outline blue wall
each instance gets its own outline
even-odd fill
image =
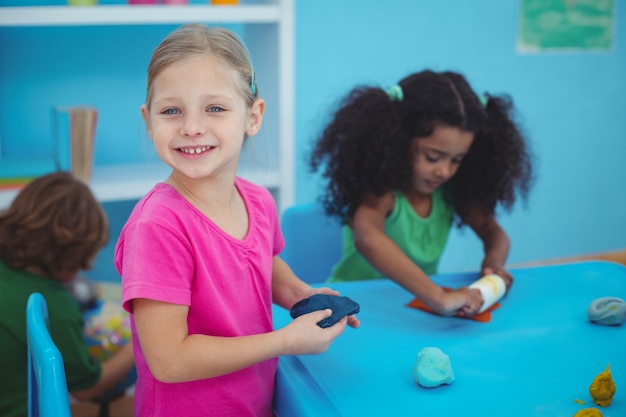
[[[34,27],[0,28],[0,47],[2,54],[0,61],[0,133],[2,137],[2,152],[4,157],[47,156],[53,153],[51,110],[52,106],[91,105],[99,109],[95,157],[95,164],[128,163],[144,160],[152,150],[152,145],[148,142],[139,109],[145,97],[145,71],[153,48],[173,27],[150,26],[78,27]]]
[[[492,0],[458,1],[396,0],[384,4],[373,0],[317,0],[296,2],[296,94],[297,176],[297,202],[312,201],[320,190],[320,182],[306,170],[306,158],[313,140],[339,97],[357,84],[375,84],[385,88],[412,72],[426,68],[462,71],[478,92],[509,93],[514,99],[538,160],[536,185],[531,194],[528,208],[518,205],[511,214],[501,215],[501,222],[512,238],[511,264],[626,248],[626,130],[623,125],[626,115],[626,8],[617,6],[613,50],[605,52],[520,54],[516,50],[518,19],[518,2]],[[477,269],[482,259],[482,246],[468,228],[453,234],[441,264],[442,271]]]
[[[389,86],[411,72],[427,68],[463,71],[477,91],[512,94],[537,157],[537,181],[527,208],[517,205],[512,213],[501,215],[501,222],[512,238],[511,264],[626,248],[626,134],[621,124],[626,117],[626,10],[617,3],[614,48],[607,52],[519,54],[516,50],[518,2],[494,0],[455,1],[397,0],[385,3],[374,0],[296,0],[296,203],[315,201],[322,184],[308,170],[306,160],[311,144],[337,100],[358,83]],[[92,104],[100,110],[96,151],[96,164],[143,161],[154,156],[138,112],[145,93],[145,70],[152,49],[174,26],[129,27],[0,28],[0,138],[4,155],[48,155],[52,148],[49,113],[51,105]],[[481,246],[470,230],[455,231],[442,261],[442,272],[476,269],[481,261]],[[112,224],[113,242],[101,253],[91,277],[108,280],[118,279],[110,261],[115,238],[134,202],[105,203]],[[0,0],[0,5],[12,5],[17,1]],[[40,0],[43,4],[62,1]]]

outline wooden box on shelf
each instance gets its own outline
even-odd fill
[[[65,171],[71,171],[74,176],[84,182],[89,183],[91,179],[93,168],[95,135],[98,112],[96,108],[84,106],[76,106],[74,107],[58,107],[53,110],[53,114],[57,163],[57,169]]]

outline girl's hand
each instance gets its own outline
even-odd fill
[[[331,309],[325,309],[302,315],[296,318],[289,324],[278,331],[285,333],[286,349],[286,354],[291,355],[316,354],[321,353],[326,351],[334,340],[345,331],[347,323],[347,317],[343,318],[333,326],[326,328],[322,328],[317,325],[318,322],[332,315]]]
[[[473,288],[464,287],[448,292],[446,292],[444,300],[444,310],[439,314],[446,316],[458,315],[465,317],[470,317],[478,313],[484,302],[480,290]]]
[[[310,294],[306,296],[309,297],[316,294],[323,294],[339,296],[339,292],[328,287],[322,287],[318,288],[311,288]]]
[[[328,287],[321,287],[319,288],[311,288],[310,292],[302,299],[304,299],[316,294],[324,294],[338,296],[341,294],[339,292]],[[350,315],[352,316],[348,316],[347,325],[353,328],[358,328],[360,325],[360,320],[354,315]]]
[[[482,271],[482,276],[490,274],[495,274],[501,277],[504,281],[506,285],[506,292],[508,293],[513,283],[513,276],[507,271],[502,268],[498,267],[485,267]]]
[[[339,291],[333,289],[329,287],[320,287],[318,288],[310,288],[309,292],[302,298],[304,299],[316,294],[324,294],[338,296],[340,295]],[[356,328],[360,327],[360,321],[356,315],[351,315],[347,317],[347,325],[353,328]]]

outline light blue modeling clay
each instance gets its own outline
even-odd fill
[[[419,385],[429,388],[439,386],[443,384],[450,384],[455,381],[454,375],[449,357],[438,348],[434,347],[424,347],[417,355],[417,359],[414,368],[414,378]]]
[[[587,311],[589,320],[594,323],[602,325],[612,325],[616,326],[620,325],[626,321],[626,302],[620,298],[614,297],[603,297],[595,300],[590,304]]]

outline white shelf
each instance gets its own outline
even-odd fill
[[[113,26],[174,24],[178,25],[192,22],[244,24],[249,27],[249,48],[259,50],[259,56],[270,56],[256,61],[259,72],[264,71],[269,82],[265,94],[277,103],[276,114],[281,115],[275,121],[277,143],[271,148],[278,154],[278,162],[272,165],[272,169],[254,171],[243,166],[239,175],[273,191],[277,197],[280,212],[293,203],[294,199],[294,110],[294,7],[293,0],[268,0],[260,4],[243,4],[232,6],[222,6],[210,5],[208,1],[206,5],[141,5],[47,6],[0,7],[0,27]],[[170,172],[163,163],[154,162],[145,164],[100,166],[95,166],[91,185],[92,190],[100,202],[139,199],[158,182],[165,179]],[[17,191],[0,190],[0,210],[7,207],[16,195]]]
[[[19,192],[16,190],[10,189],[12,190],[0,190],[0,211],[1,211],[8,207],[11,202],[17,194]]]
[[[160,162],[151,164],[127,164],[99,166],[95,167],[90,185],[91,190],[100,202],[110,202],[124,200],[137,200],[144,196],[155,184],[166,179],[170,172],[170,168]],[[238,173],[238,175],[255,183],[271,190],[280,189],[280,173],[271,171],[244,171]],[[0,210],[8,207],[18,192],[17,190],[0,190]]]
[[[0,26],[67,26],[157,24],[180,24],[194,22],[235,23],[278,23],[282,17],[279,7],[275,5],[248,5],[226,6],[198,5],[120,5],[84,6],[42,6],[20,7],[0,7]]]

